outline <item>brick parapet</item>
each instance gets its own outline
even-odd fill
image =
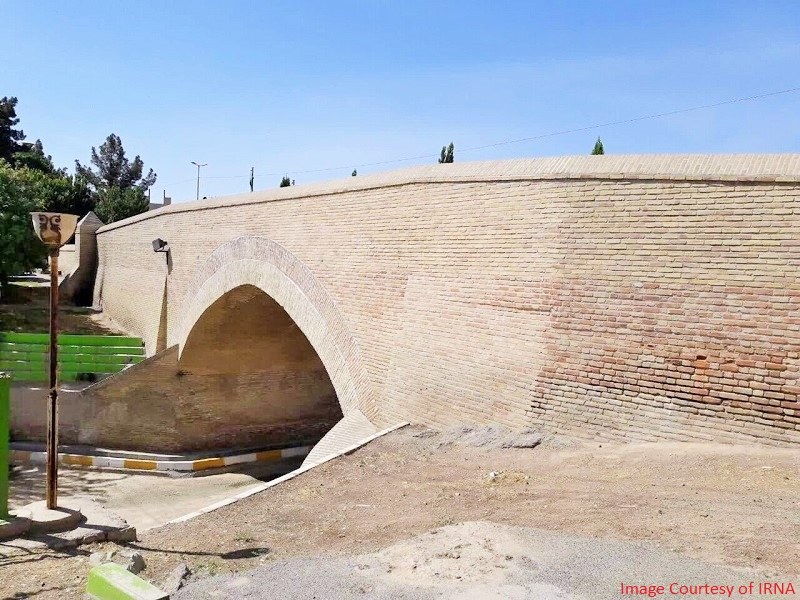
[[[699,183],[800,184],[800,155],[785,154],[699,155],[656,155],[566,156],[562,157],[484,162],[472,162],[422,166],[391,172],[305,185],[282,188],[207,200],[175,204],[107,225],[100,229],[100,233],[143,220],[167,217],[169,213],[206,210],[227,206],[279,201],[423,184],[486,183],[509,183],[532,181],[604,181],[625,180],[635,182],[692,182]]]

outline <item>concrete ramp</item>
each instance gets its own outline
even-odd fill
[[[340,452],[364,439],[377,433],[378,429],[366,417],[362,412],[356,409],[343,418],[318,442],[307,456],[302,464],[301,468],[309,466],[322,461]]]

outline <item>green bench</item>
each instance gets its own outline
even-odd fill
[[[108,375],[119,372],[128,366],[142,361],[145,357],[144,345],[140,338],[124,336],[72,335],[67,334],[58,336],[59,381],[96,381]],[[16,382],[47,382],[49,377],[48,367],[49,359],[49,334],[0,332],[0,371],[10,372]]]

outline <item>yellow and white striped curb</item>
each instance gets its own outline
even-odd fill
[[[83,455],[59,453],[59,463],[62,465],[163,472],[194,472],[248,463],[277,461],[288,458],[305,456],[311,451],[311,445],[281,449],[267,450],[239,455],[205,458],[193,460],[167,460],[161,461],[140,459]],[[12,464],[46,464],[46,452],[12,450],[10,456]]]

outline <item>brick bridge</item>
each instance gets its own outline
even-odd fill
[[[93,412],[66,437],[110,447],[187,450],[319,437],[345,414],[378,428],[404,419],[433,426],[492,422],[598,438],[757,441],[782,445],[800,443],[800,278],[800,155],[656,155],[576,157],[440,165],[175,205],[104,227],[98,231],[99,261],[94,301],[125,330],[144,338],[150,359],[99,386],[85,406]],[[168,242],[170,254],[154,253],[150,242],[158,237]]]

